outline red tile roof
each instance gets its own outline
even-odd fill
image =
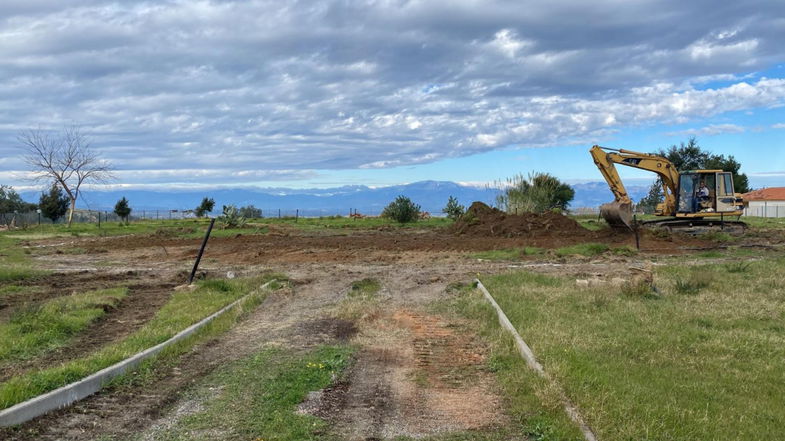
[[[767,188],[756,190],[743,194],[744,200],[749,201],[777,200],[785,200],[785,187],[773,187],[771,188]]]

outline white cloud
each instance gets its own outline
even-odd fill
[[[746,132],[747,128],[733,124],[711,124],[700,128],[696,128],[666,133],[667,136],[688,136],[709,135],[709,136],[728,133],[741,133]]]
[[[785,123],[775,123],[777,124],[773,124],[771,127],[775,129],[785,129]]]
[[[737,2],[718,8],[710,1],[619,2],[614,0],[518,3],[505,1],[416,2],[324,1],[301,4],[265,0],[128,3],[107,4],[93,0],[23,2],[8,0],[0,26],[0,152],[0,173],[23,169],[14,137],[22,129],[39,126],[54,129],[77,122],[92,134],[97,150],[127,171],[122,179],[164,182],[233,180],[308,179],[313,170],[392,167],[472,154],[509,146],[536,147],[590,142],[627,127],[692,123],[712,115],[785,105],[785,79],[749,76],[783,59],[781,1],[761,1],[754,9]],[[692,129],[700,134],[727,133],[743,129],[730,123]],[[688,31],[666,32],[674,23],[690,23]]]

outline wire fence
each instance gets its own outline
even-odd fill
[[[283,219],[300,218],[317,218],[341,216],[346,217],[373,217],[381,215],[382,208],[378,207],[371,208],[323,209],[260,208],[257,216],[251,218],[279,218]],[[62,224],[67,223],[67,215],[54,222],[35,210],[30,212],[0,213],[0,225],[20,227],[43,224]],[[197,218],[193,209],[142,209],[133,211],[129,217],[130,222],[144,220],[179,220]],[[98,224],[106,222],[123,222],[123,220],[111,210],[87,210],[81,209],[74,212],[73,223],[91,223]],[[766,206],[745,208],[743,216],[753,217],[776,218],[785,217],[785,205],[770,205]],[[580,207],[568,211],[573,215],[599,215],[599,207]],[[427,214],[434,217],[445,216],[440,212],[431,212]],[[213,217],[220,216],[220,212],[214,211],[206,215]]]
[[[367,209],[349,208],[345,210],[329,209],[267,208],[257,209],[259,213],[251,218],[279,218],[283,219],[300,218],[318,218],[339,216],[346,217],[373,217],[381,215],[382,209],[377,207]],[[0,225],[21,227],[34,225],[55,224],[67,224],[67,215],[53,221],[37,211],[28,212],[0,213]],[[197,218],[194,210],[188,209],[143,209],[141,210],[133,210],[128,220],[132,222],[146,220],[177,220]],[[73,223],[92,223],[97,224],[113,222],[124,222],[122,218],[110,210],[89,210],[79,209],[74,212]],[[206,214],[209,217],[216,217],[222,213],[214,211]],[[433,213],[432,216],[442,216],[442,213]]]

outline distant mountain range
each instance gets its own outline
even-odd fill
[[[275,216],[280,209],[283,215],[291,215],[297,210],[304,216],[340,214],[347,215],[350,209],[366,214],[377,214],[398,195],[405,195],[421,206],[423,210],[435,214],[439,214],[450,196],[455,196],[461,204],[468,206],[475,201],[493,204],[499,190],[459,184],[447,181],[422,181],[409,184],[381,187],[351,186],[323,189],[248,188],[180,191],[122,190],[84,192],[78,204],[79,208],[107,211],[111,211],[118,200],[125,196],[136,214],[143,210],[151,212],[158,211],[194,209],[204,197],[212,197],[216,203],[216,212],[220,212],[221,206],[232,204],[239,206],[253,205],[263,210],[265,216]],[[575,197],[570,206],[574,208],[598,206],[614,198],[605,182],[590,182],[571,185],[575,190]],[[637,201],[648,193],[648,185],[627,186],[630,196]],[[24,192],[20,194],[27,201],[37,202],[40,193]]]

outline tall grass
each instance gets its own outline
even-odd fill
[[[531,274],[523,273],[489,277],[483,280],[545,367],[563,386],[602,440],[657,439],[767,440],[780,438],[785,424],[785,378],[782,373],[785,356],[785,289],[779,275],[785,272],[785,258],[770,258],[751,265],[743,272],[731,272],[723,265],[703,265],[695,269],[679,263],[659,268],[655,275],[655,283],[660,289],[661,296],[630,295],[629,288],[581,288],[566,279],[549,284],[537,282]],[[685,291],[679,287],[686,283],[698,287]]]
[[[249,279],[217,280],[202,282],[198,289],[191,291],[181,291],[175,292],[169,302],[143,327],[121,341],[106,347],[91,355],[54,367],[16,377],[0,385],[0,408],[4,408],[75,381],[120,361],[140,351],[167,340],[180,331],[242,296],[257,289],[262,283],[273,278],[280,278],[280,275],[267,275],[260,278]],[[261,297],[263,292],[256,296]]]
[[[91,323],[105,314],[106,309],[115,307],[119,301],[127,295],[127,288],[113,288],[86,292],[66,296],[38,304],[31,304],[16,310],[7,323],[0,324],[0,363],[28,359],[65,345],[75,335]]]

